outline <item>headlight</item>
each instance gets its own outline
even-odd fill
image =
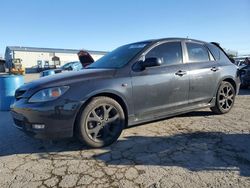
[[[44,89],[37,92],[33,95],[32,96],[29,100],[28,102],[34,103],[37,102],[43,102],[50,101],[54,100],[64,94],[69,88],[69,86],[60,86],[62,87],[57,87]]]

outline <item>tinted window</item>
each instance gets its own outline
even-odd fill
[[[186,43],[188,53],[189,61],[190,62],[204,62],[209,61],[209,55],[207,50],[206,47],[201,44],[195,43]]]
[[[181,43],[179,42],[170,42],[162,44],[158,46],[157,46],[147,53],[146,58],[152,57],[156,57],[161,59],[164,65],[165,64],[169,64],[167,65],[174,64],[178,64],[183,62],[182,54],[182,50]]]
[[[218,49],[219,48],[212,44],[207,44],[207,46],[215,59],[216,60],[220,60],[220,50]]]
[[[216,47],[219,51],[220,56],[219,60],[222,61],[230,61],[231,62],[228,58],[228,57],[224,51],[223,52],[223,48],[222,50],[221,48],[215,45],[213,46],[216,46]]]
[[[123,46],[120,47],[109,53],[90,65],[86,68],[120,68],[126,65],[129,61],[146,47],[149,43],[147,42],[143,42],[141,43],[136,43]]]

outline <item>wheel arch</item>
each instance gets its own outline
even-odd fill
[[[211,110],[216,114],[221,114],[228,113],[231,109],[233,105],[234,101],[234,99],[232,102],[230,107],[228,108],[230,109],[224,109],[224,107],[220,106],[220,105],[217,100],[219,89],[222,83],[222,82],[226,82],[230,83],[235,90],[235,92],[237,92],[238,87],[237,89],[237,83],[234,79],[229,77],[226,77],[222,79],[221,80],[218,85],[217,88],[217,89],[214,99],[215,99],[214,103],[215,102],[213,106],[210,107]],[[234,93],[236,94],[238,93]]]
[[[237,91],[237,86],[235,81],[233,80],[235,79],[230,78],[226,78],[221,81],[223,81],[230,82],[228,83],[232,84],[233,88],[234,87],[236,93]]]
[[[119,95],[115,93],[109,92],[102,92],[95,94],[88,98],[80,107],[77,113],[76,117],[74,121],[73,130],[74,136],[77,130],[77,122],[79,119],[81,115],[81,113],[87,104],[96,97],[108,97],[113,99],[118,102],[121,106],[124,112],[126,124],[127,127],[128,123],[128,108],[127,104],[123,98]]]
[[[222,82],[225,81],[230,82],[228,83],[232,84],[233,88],[234,87],[236,93],[237,91],[237,84],[235,80],[231,77],[226,77],[222,78],[219,82],[219,85],[218,83],[214,96],[215,97],[216,97],[218,90]]]
[[[237,86],[236,82],[233,78],[229,77],[225,77],[227,78],[223,78],[218,87],[219,88],[222,82],[229,82],[231,85],[232,83],[232,85],[234,88],[235,92],[237,92]]]

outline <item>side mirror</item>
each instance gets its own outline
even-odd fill
[[[163,63],[162,62],[160,58],[150,57],[152,58],[146,58],[144,62],[142,62],[142,64],[143,68],[150,67],[159,66]]]

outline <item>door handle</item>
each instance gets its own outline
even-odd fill
[[[213,67],[212,66],[211,71],[215,72],[219,70],[219,68],[217,67]]]
[[[182,70],[180,70],[174,74],[178,76],[182,76],[186,74],[187,74],[187,72]]]

